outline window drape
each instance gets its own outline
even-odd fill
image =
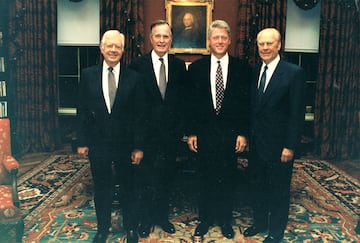
[[[143,22],[143,0],[129,0],[119,1],[105,0],[100,2],[100,33],[103,34],[107,30],[112,29],[116,29],[121,31],[125,36],[125,51],[123,55],[122,60],[125,64],[129,64],[133,58],[140,55],[144,52],[142,42],[143,38],[142,36],[144,31]]]
[[[360,36],[360,22],[359,13],[356,9],[354,1],[343,1],[321,0],[320,46],[320,53],[318,76],[315,99],[315,119],[314,123],[315,145],[315,151],[322,159],[343,159],[358,158],[360,147],[360,126],[359,122],[360,116],[360,50],[359,46]]]
[[[9,78],[12,89],[12,93],[9,104],[9,112],[11,120],[13,152],[20,153],[46,151],[52,151],[59,145],[60,139],[58,131],[59,126],[57,112],[58,107],[57,90],[57,61],[56,56],[57,40],[56,36],[57,16],[57,10],[56,1],[37,1],[15,0],[13,1],[8,1],[9,7],[9,34],[8,38],[9,42],[9,67],[10,71]]]
[[[239,0],[238,9],[239,9],[237,19],[238,19],[237,40],[237,53],[240,58],[247,59],[251,65],[259,62],[256,44],[256,37],[258,32],[264,28],[273,27],[279,30],[282,36],[282,44],[284,47],[284,41],[286,25],[286,21],[287,1],[267,1]]]

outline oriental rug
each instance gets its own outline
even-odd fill
[[[49,158],[19,179],[19,193],[25,224],[24,242],[91,242],[96,232],[96,218],[92,196],[92,183],[88,160],[80,159],[75,155],[56,155]],[[283,242],[360,242],[360,236],[356,234],[354,230],[360,213],[360,184],[358,180],[347,175],[343,172],[325,161],[315,160],[297,160],[294,166],[292,185],[290,216]],[[170,235],[156,227],[147,239],[140,239],[139,242],[146,243],[188,243],[193,242],[192,235],[199,221],[195,201],[189,193],[180,190],[174,195],[171,206],[171,214],[170,219],[177,229],[176,234]],[[252,210],[248,204],[236,204],[233,212],[235,237],[231,240],[224,238],[219,227],[212,227],[204,237],[204,243],[249,242],[262,242],[267,233],[247,238],[243,237],[242,233],[252,222]],[[121,208],[114,208],[112,218],[112,229],[107,242],[127,242],[122,224],[122,217]]]

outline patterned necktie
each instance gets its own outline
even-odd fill
[[[162,62],[161,63],[159,74],[159,89],[162,97],[164,100],[166,89],[166,85],[167,85],[166,81],[165,66],[163,57],[158,59]]]
[[[218,61],[218,66],[216,72],[215,84],[216,86],[216,106],[215,111],[216,109],[216,114],[219,114],[224,96],[224,84],[223,79],[222,68],[220,64],[220,61]]]
[[[268,68],[269,67],[265,66],[260,80],[260,84],[258,90],[258,94],[261,95],[263,94],[265,90],[266,76],[266,72]]]
[[[108,90],[109,94],[110,106],[112,108],[115,98],[116,94],[117,86],[116,88],[115,78],[112,67],[109,67],[108,70],[109,71],[108,76]]]

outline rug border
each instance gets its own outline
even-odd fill
[[[69,187],[73,182],[75,180],[81,176],[83,176],[88,170],[90,166],[89,163],[84,163],[84,166],[78,171],[70,178],[55,191],[50,196],[46,197],[42,203],[32,211],[29,213],[23,216],[25,227],[26,229],[32,222],[33,224],[35,219],[36,221],[36,215],[53,201],[59,194],[63,193],[65,189]],[[76,156],[66,155],[51,155],[50,157],[42,161],[41,163],[42,164],[35,167],[30,171],[29,171],[22,176],[18,181],[19,185],[28,179],[32,176],[33,176],[40,170],[46,167],[53,162],[59,158],[62,159],[76,159],[77,157]]]
[[[358,179],[350,175],[345,171],[333,164],[325,160],[317,159],[299,158],[301,159],[296,159],[295,162],[305,161],[309,162],[310,161],[317,161],[327,165],[327,166],[336,171],[338,171],[347,179],[355,184],[356,184],[356,186],[360,187],[360,179]]]

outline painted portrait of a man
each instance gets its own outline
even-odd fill
[[[174,6],[172,10],[172,16],[173,24],[172,22],[173,32],[173,37],[172,48],[206,48],[206,6],[185,6],[187,7],[179,6]]]

